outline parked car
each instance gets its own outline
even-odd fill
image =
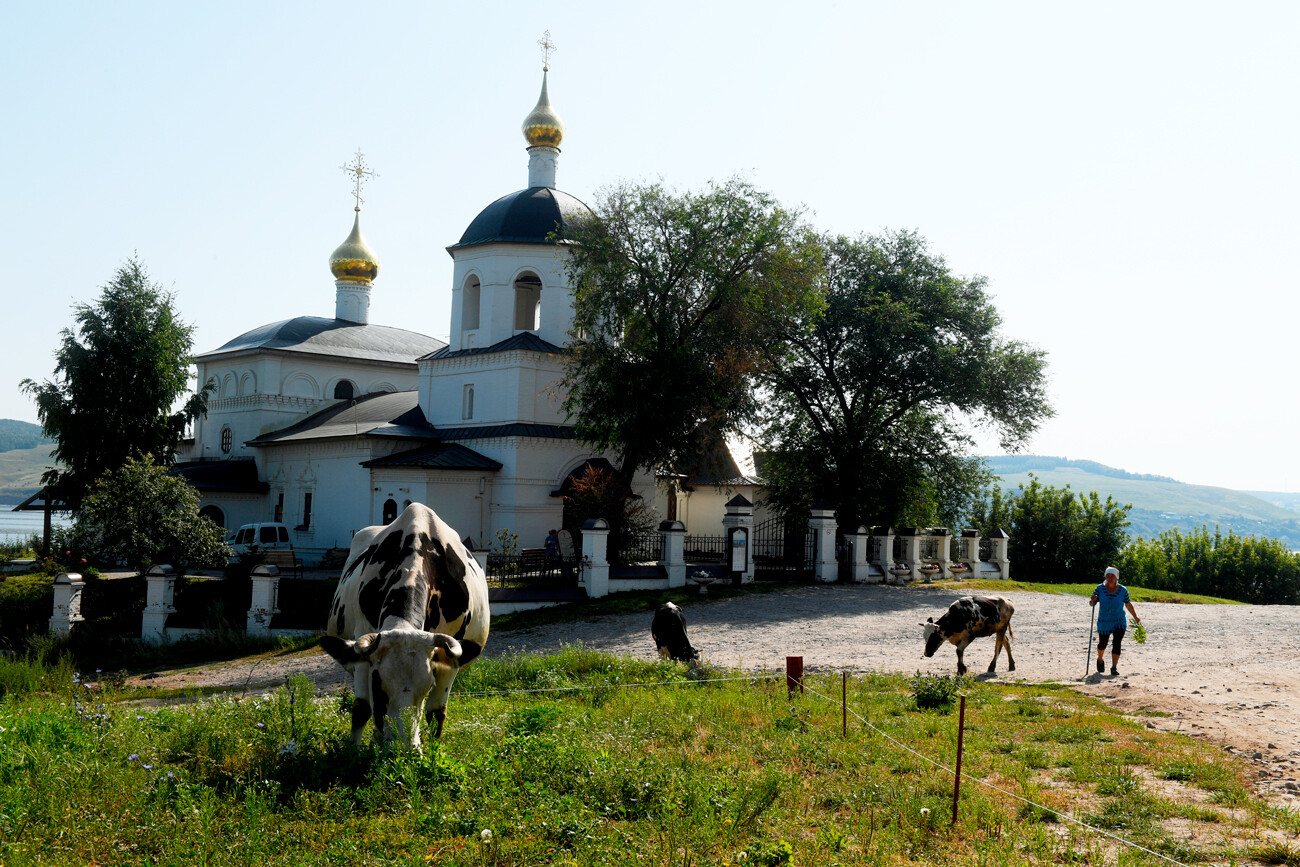
[[[276,550],[290,550],[292,546],[287,526],[283,523],[269,522],[243,524],[228,541],[234,555],[241,556],[261,551]]]

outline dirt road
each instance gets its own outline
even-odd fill
[[[1170,715],[1142,718],[1152,728],[1182,731],[1246,754],[1260,765],[1259,789],[1289,800],[1300,796],[1300,606],[1215,606],[1142,603],[1135,606],[1150,634],[1145,646],[1126,639],[1118,676],[1101,675],[1088,667],[1089,607],[1082,597],[1008,591],[1016,610],[1012,623],[1017,671],[1009,673],[1003,656],[997,674],[1004,680],[1065,681],[1131,714],[1145,708]],[[686,607],[690,639],[710,663],[749,671],[783,669],[786,655],[803,655],[806,670],[955,673],[955,653],[948,644],[931,659],[923,658],[920,621],[940,615],[960,593],[940,588],[834,585],[796,587]],[[485,653],[546,652],[574,642],[616,654],[654,658],[649,612],[493,634]],[[188,683],[253,689],[283,682],[286,676],[299,670],[327,688],[343,682],[338,666],[323,654],[311,657],[172,673],[151,682],[164,687]],[[983,672],[992,656],[993,642],[983,638],[967,649],[966,660],[972,674]]]

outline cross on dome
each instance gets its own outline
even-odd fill
[[[542,39],[538,40],[537,44],[542,48],[544,64],[544,72],[549,71],[549,58],[551,54],[558,50],[555,45],[551,40],[551,36],[549,30],[545,30]]]
[[[364,183],[379,176],[364,163],[364,156],[358,147],[353,164],[346,164],[339,167],[346,173],[353,176],[353,193],[356,203],[355,210],[359,212],[360,206],[365,201],[361,196],[361,190]]]

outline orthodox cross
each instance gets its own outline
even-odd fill
[[[377,173],[365,166],[363,153],[359,149],[356,153],[354,163],[344,165],[339,167],[346,173],[353,176],[353,194],[356,201],[355,210],[359,211],[364,200],[361,196],[361,189],[364,183],[373,178],[378,177]]]
[[[549,30],[545,30],[542,39],[538,40],[537,44],[543,49],[544,71],[549,71],[549,56],[557,50],[556,45],[551,41],[551,37]]]

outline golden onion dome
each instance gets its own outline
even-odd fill
[[[559,147],[563,137],[564,129],[563,122],[550,105],[547,88],[547,74],[544,70],[543,83],[538,103],[522,123],[522,132],[530,147],[539,146]]]
[[[363,238],[359,226],[359,207],[351,233],[345,241],[331,254],[329,262],[330,268],[336,279],[343,279],[367,282],[373,281],[377,275],[379,268],[378,260]]]

